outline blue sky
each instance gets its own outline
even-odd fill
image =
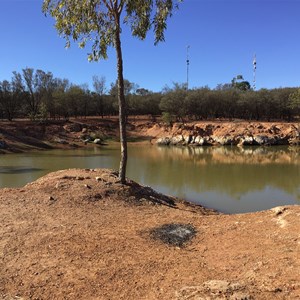
[[[122,38],[124,66],[124,77],[144,88],[154,91],[160,91],[166,84],[172,87],[172,82],[186,83],[186,47],[190,45],[189,54],[190,58],[189,87],[209,86],[214,89],[217,84],[230,82],[233,77],[240,74],[252,84],[253,74],[252,61],[255,52],[257,57],[257,88],[295,87],[300,85],[300,41],[299,37],[300,27],[300,0],[185,0],[169,21],[164,43],[154,46],[152,32],[144,42],[131,37],[129,31],[124,28]],[[116,62],[114,49],[109,50],[109,60],[89,64],[87,60],[88,49],[79,49],[75,43],[68,49],[64,49],[65,41],[56,34],[52,17],[44,17],[41,11],[42,0],[0,0],[0,20],[1,36],[0,59],[0,80],[10,79],[13,71],[20,71],[26,67],[52,72],[56,77],[65,78],[76,84],[88,83],[91,89],[92,75],[106,76],[107,86],[116,79]]]

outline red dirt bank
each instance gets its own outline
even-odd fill
[[[83,147],[87,144],[98,138],[102,140],[110,139],[114,140],[118,140],[118,120],[115,118],[106,119],[96,118],[88,118],[86,119],[74,119],[69,122],[61,121],[50,121],[44,124],[36,123],[28,121],[0,122],[0,153],[21,152],[25,151],[58,148],[66,148]],[[231,137],[239,137],[243,136],[247,137],[256,136],[267,138],[277,137],[278,139],[296,144],[300,142],[300,126],[298,123],[262,122],[227,122],[215,121],[191,122],[184,124],[175,123],[172,127],[167,126],[160,122],[154,122],[149,119],[135,118],[131,118],[127,127],[129,141],[149,141],[154,144],[159,138],[181,136],[184,138],[199,136],[199,132],[204,135],[218,140]]]

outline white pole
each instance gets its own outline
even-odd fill
[[[253,65],[253,90],[257,89],[256,88],[256,54],[254,54]]]
[[[189,50],[190,46],[188,44],[187,49],[187,57],[186,61],[187,65],[187,77],[186,88],[188,91],[189,87],[189,62],[190,64],[189,57]]]

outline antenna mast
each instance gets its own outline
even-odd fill
[[[187,49],[187,55],[186,59],[187,69],[187,75],[186,88],[188,91],[189,87],[189,63],[190,65],[189,56],[189,50],[190,46],[188,44]]]
[[[257,89],[256,88],[256,54],[254,54],[253,63],[253,90]]]

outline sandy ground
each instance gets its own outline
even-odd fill
[[[262,212],[236,215],[222,215],[188,203],[158,194],[149,187],[142,187],[133,182],[123,185],[119,184],[115,173],[108,170],[72,170],[54,172],[22,188],[0,190],[0,300],[23,299],[131,299],[135,300],[150,299],[200,300],[205,299],[300,299],[300,206],[281,207]],[[161,227],[170,225],[185,226],[194,228],[195,235],[183,244],[171,244],[174,237],[182,238],[186,233],[184,229],[166,233],[167,239],[153,234]]]

